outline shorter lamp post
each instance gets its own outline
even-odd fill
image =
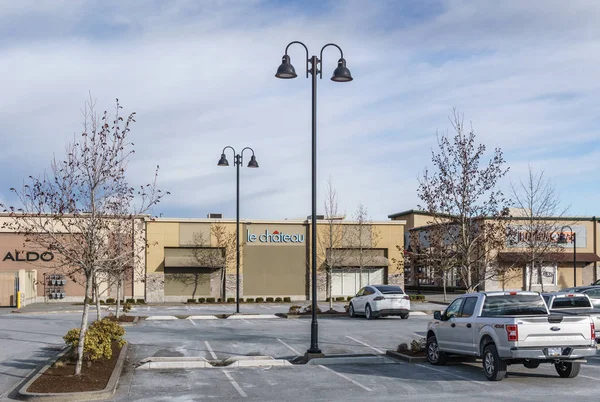
[[[218,162],[218,166],[229,166],[229,164],[225,154],[226,149],[231,149],[234,156],[234,164],[236,167],[236,313],[240,313],[239,304],[239,300],[240,282],[239,278],[240,274],[240,251],[239,228],[239,203],[240,199],[239,192],[239,179],[240,177],[239,168],[243,161],[243,154],[246,149],[252,152],[251,158],[247,166],[250,168],[258,168],[259,166],[256,160],[253,149],[249,147],[245,147],[238,155],[232,146],[226,146],[223,150],[220,160]]]
[[[559,237],[557,241],[558,244],[568,244],[567,238],[563,230],[568,227],[571,234],[571,240],[573,244],[573,272],[574,282],[573,286],[575,287],[577,286],[576,281],[577,276],[576,271],[576,234],[573,230],[569,225],[565,225],[561,227],[561,228]]]

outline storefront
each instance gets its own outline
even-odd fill
[[[189,298],[211,297],[224,300],[236,297],[236,260],[235,221],[223,219],[172,219],[160,218],[146,222],[147,226],[146,295],[148,301],[184,301]],[[403,246],[404,222],[374,222],[361,226],[355,222],[336,221],[334,226],[323,220],[318,220],[318,291],[320,300],[326,298],[329,283],[334,297],[352,295],[363,286],[370,283],[388,283],[403,284],[401,250]],[[240,298],[289,297],[293,300],[306,300],[310,292],[310,223],[306,221],[254,221],[240,221]],[[353,232],[363,232],[359,236]],[[334,232],[335,238],[329,236]]]

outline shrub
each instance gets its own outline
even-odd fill
[[[217,300],[218,303],[221,303],[222,301],[221,297],[220,299],[219,297]]]
[[[188,299],[187,298],[187,303],[196,303],[196,299],[192,298]]]
[[[133,304],[135,304],[135,299],[131,298],[127,298],[129,299],[126,299],[126,303]]]
[[[341,302],[345,301],[345,297],[341,296],[342,297],[336,297],[336,299],[335,300],[339,302]]]
[[[120,300],[120,305],[126,304],[125,303],[125,301],[124,300]]]
[[[330,297],[326,297],[325,301],[328,302],[329,302],[331,298]]]
[[[105,304],[105,301],[101,299],[99,302],[101,305]]]
[[[247,302],[249,303],[254,302],[254,298],[247,298],[246,301]]]
[[[208,297],[207,299],[206,297],[206,302],[209,303],[215,303],[215,298],[213,297]]]
[[[425,296],[421,294],[416,294],[418,295],[409,295],[411,301],[421,301],[425,300]]]
[[[84,348],[84,360],[93,361],[101,359],[110,359],[112,356],[112,342],[116,341],[121,348],[125,343],[123,336],[125,333],[124,329],[117,323],[107,318],[91,323],[86,333]],[[66,344],[72,348],[72,350],[76,350],[79,340],[80,328],[72,328],[63,338]]]
[[[305,307],[304,306],[303,313],[312,313],[312,305],[309,305]],[[319,314],[321,313],[321,311],[319,307],[317,305],[316,313]]]
[[[264,302],[264,298],[262,297],[258,297],[255,299],[257,303],[262,302]]]
[[[206,302],[206,298],[202,297],[201,297],[197,299],[198,303],[204,303]]]
[[[406,343],[400,343],[397,348],[397,352],[405,352],[409,350],[408,344]]]
[[[136,299],[136,303],[139,304],[146,304],[145,299]]]
[[[115,299],[113,298],[107,298],[106,301],[107,304],[111,304],[115,303]]]
[[[302,307],[298,305],[294,305],[289,308],[288,314],[296,315],[300,313],[301,308]]]
[[[235,298],[234,298],[230,297],[232,298],[227,298],[227,302],[229,303],[233,303],[235,302]]]
[[[346,302],[347,300],[348,302],[351,301],[352,297],[353,299],[353,296],[349,296],[346,298]]]
[[[240,303],[241,303],[245,302],[244,298],[239,298]]]
[[[272,297],[267,297],[266,300],[266,302],[274,302],[274,298]]]
[[[426,344],[425,338],[420,338],[418,339],[414,339],[411,343],[410,348],[411,352],[415,353],[422,352],[425,350]]]
[[[280,297],[276,297],[275,300],[275,302],[282,302],[282,298]]]
[[[285,297],[284,296],[283,301],[288,303],[291,302],[291,298],[289,297]]]
[[[130,303],[124,303],[122,306],[123,313],[124,312],[128,312],[130,311],[132,307]]]

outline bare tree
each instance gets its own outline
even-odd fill
[[[509,229],[508,234],[510,245],[514,247],[518,247],[525,250],[524,254],[516,253],[518,263],[529,271],[527,287],[529,291],[533,285],[540,285],[542,293],[544,289],[544,277],[549,274],[555,277],[556,273],[545,272],[544,267],[549,264],[553,265],[557,264],[559,254],[563,249],[552,235],[561,230],[561,222],[568,208],[561,207],[561,201],[552,182],[546,179],[543,171],[537,175],[529,165],[528,175],[526,181],[520,180],[519,184],[511,183],[510,187],[513,204],[517,207],[518,213],[513,214],[512,224]],[[534,283],[534,275],[537,279]]]
[[[124,119],[121,115],[122,108],[117,99],[115,112],[112,119],[106,111],[101,117],[95,113],[95,101],[90,98],[83,111],[83,133],[66,147],[66,155],[63,161],[54,158],[48,171],[38,178],[30,176],[29,182],[20,189],[13,189],[23,207],[8,207],[14,219],[11,224],[13,230],[26,234],[27,240],[41,248],[54,252],[57,265],[61,266],[72,275],[80,275],[84,278],[85,296],[77,351],[78,357],[75,374],[81,375],[83,350],[87,328],[92,282],[97,273],[109,270],[119,258],[109,237],[123,219],[130,220],[136,215],[146,213],[165,195],[156,188],[158,166],[152,182],[136,189],[129,185],[125,174],[133,145],[128,138],[135,114],[131,114]]]
[[[340,274],[343,267],[342,263],[347,253],[345,249],[341,248],[343,241],[343,229],[342,224],[343,216],[340,216],[338,208],[338,196],[331,177],[329,177],[327,184],[325,200],[324,205],[326,226],[325,231],[325,235],[318,237],[318,244],[324,259],[323,266],[326,272],[326,278],[325,282],[321,282],[321,285],[325,285],[326,297],[329,301],[329,309],[333,310],[333,296],[332,292],[334,275]]]
[[[486,281],[500,274],[501,268],[494,265],[496,252],[505,244],[505,218],[509,212],[503,194],[497,187],[498,182],[507,172],[509,168],[504,168],[505,161],[501,150],[496,148],[487,164],[480,166],[486,149],[484,144],[476,145],[476,136],[473,128],[466,132],[463,123],[463,118],[455,109],[451,121],[455,134],[452,139],[447,135],[438,135],[439,152],[432,151],[432,161],[435,168],[433,172],[426,170],[419,180],[418,194],[423,204],[420,208],[426,210],[432,217],[432,223],[446,229],[446,236],[452,240],[459,275],[467,290],[473,291]]]
[[[234,265],[236,261],[237,247],[237,239],[235,230],[229,230],[222,222],[216,222],[211,227],[211,234],[215,241],[216,246],[223,250],[223,257],[220,272],[221,291],[220,292],[223,301],[225,300],[228,293],[231,292],[235,292],[235,286],[228,287],[227,282],[227,267]],[[240,241],[240,270],[243,265],[243,252],[245,241]]]
[[[373,249],[377,246],[381,237],[379,230],[373,225],[368,213],[368,209],[360,201],[352,217],[353,224],[347,224],[343,226],[343,241],[348,245],[355,256],[353,266],[359,269],[359,287],[364,286],[362,282],[363,272],[365,267],[372,266],[377,259],[378,255]]]

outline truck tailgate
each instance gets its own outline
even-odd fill
[[[591,324],[590,317],[586,316],[562,315],[557,315],[533,317],[534,316],[522,317],[516,316],[518,327],[518,348],[526,347],[565,346],[574,346],[587,345],[591,344]]]

